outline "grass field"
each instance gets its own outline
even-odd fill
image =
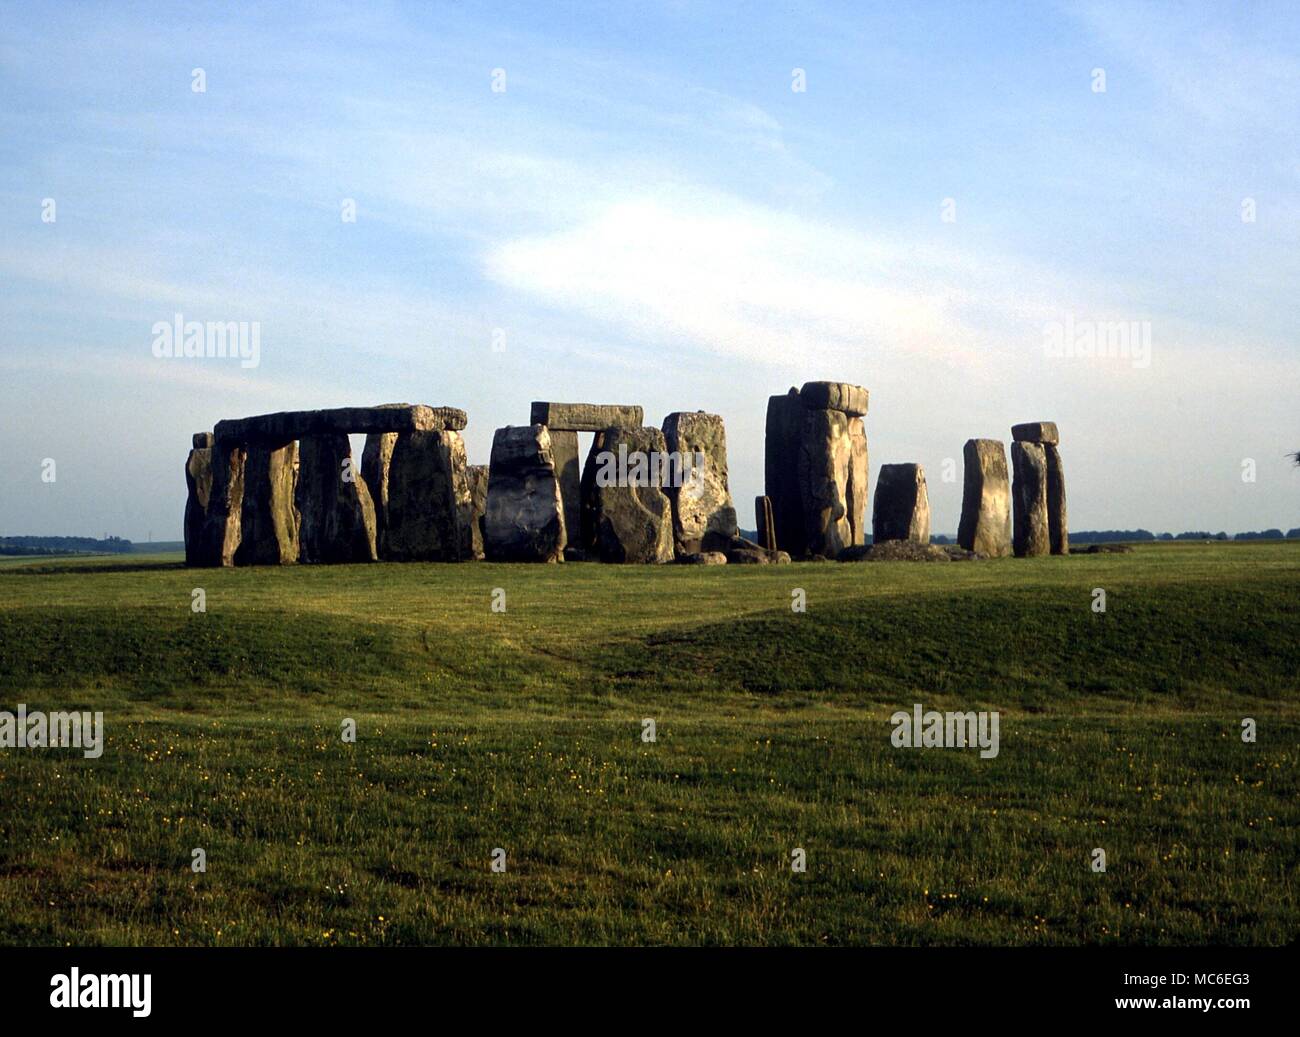
[[[1280,944],[1300,931],[1300,544],[1149,545],[1131,554],[944,564],[814,564],[772,567],[400,565],[186,571],[174,556],[25,561],[0,566],[0,708],[103,710],[108,742],[98,761],[70,749],[0,749],[0,943],[15,944]],[[1001,711],[1001,753],[892,747],[889,714],[913,706]],[[1257,719],[1258,742],[1242,743],[1242,718]],[[207,851],[207,873],[190,870],[192,848]],[[807,851],[807,873],[791,872],[793,848]],[[191,612],[192,589],[205,589],[207,613]],[[657,742],[641,741],[643,717],[656,720]],[[357,721],[355,745],[340,738],[345,717]],[[791,611],[793,589],[806,591],[807,613]],[[1095,587],[1107,590],[1107,612],[1092,611]],[[491,612],[493,588],[505,590],[506,612]],[[489,867],[496,847],[507,850],[504,874]],[[1108,855],[1104,874],[1089,866],[1096,847]]]

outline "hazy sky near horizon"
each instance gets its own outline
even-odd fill
[[[189,436],[220,419],[275,410],[404,401],[465,407],[470,462],[487,463],[494,428],[527,422],[532,399],[640,403],[654,425],[672,410],[711,410],[726,418],[732,491],[746,527],[761,486],[766,397],[815,378],[867,385],[872,489],[881,463],[918,461],[927,469],[936,532],[954,532],[961,504],[961,445],[970,437],[1008,438],[1011,423],[1051,418],[1061,426],[1073,528],[1242,529],[1300,526],[1300,476],[1285,455],[1300,446],[1300,14],[1295,4],[681,3],[562,4],[0,5],[0,533],[180,538]],[[153,325],[185,320],[260,322],[260,364],[153,356]],[[1150,328],[1150,360],[1049,355],[1049,329],[1118,321]]]

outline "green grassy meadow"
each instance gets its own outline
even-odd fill
[[[1151,545],[1120,555],[940,564],[803,564],[771,567],[396,565],[186,570],[175,555],[20,561],[0,565],[0,708],[102,710],[107,748],[97,761],[73,749],[0,749],[0,943],[14,945],[474,944],[1019,945],[1116,944],[1284,944],[1300,931],[1300,543]],[[912,707],[1001,711],[1001,752],[895,749],[888,717]],[[1258,742],[1241,742],[1242,718],[1258,721]],[[207,873],[190,870],[192,848],[207,851]],[[807,873],[791,872],[793,848],[807,851]],[[655,719],[658,741],[642,742],[642,718]],[[204,589],[207,612],[191,611],[192,589]],[[356,743],[340,738],[344,718],[357,721]],[[1107,871],[1091,870],[1093,848],[1106,850]],[[495,847],[506,849],[506,872],[489,867]],[[794,589],[806,591],[807,613],[791,611]],[[1095,587],[1106,589],[1107,612],[1092,611]],[[506,612],[491,611],[493,588],[505,590]]]

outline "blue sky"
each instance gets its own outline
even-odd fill
[[[180,537],[188,436],[220,419],[271,410],[400,401],[465,407],[470,461],[486,463],[494,428],[526,422],[531,399],[642,403],[650,423],[675,410],[713,410],[727,419],[732,487],[745,526],[761,488],[765,398],[813,378],[866,384],[872,480],[882,462],[924,463],[938,532],[958,524],[961,446],[968,437],[1008,438],[1012,422],[1053,418],[1061,425],[1074,528],[1239,529],[1300,526],[1300,477],[1284,456],[1300,446],[1300,14],[1293,4],[679,4],[662,4],[0,5],[0,532]],[[261,322],[261,364],[153,357],[151,327],[180,313],[193,320]],[[1047,356],[1044,328],[1064,322],[1148,322],[1151,360]],[[41,481],[44,458],[57,461],[56,482]],[[356,200],[356,223],[340,218],[344,199]]]

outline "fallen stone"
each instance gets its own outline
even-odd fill
[[[958,533],[958,545],[988,557],[1004,557],[1011,553],[1011,495],[1005,449],[1001,441],[986,439],[970,439],[964,446],[964,478],[962,510]]]
[[[561,403],[541,401],[534,401],[531,406],[531,424],[544,425],[553,430],[580,432],[596,432],[611,428],[640,429],[643,424],[643,408],[635,405],[603,405],[579,403]]]
[[[292,443],[276,449],[260,444],[248,447],[245,460],[240,543],[234,554],[234,565],[278,565],[297,564],[300,553],[299,531],[300,517],[295,502],[295,488],[298,465],[298,443]]]
[[[609,428],[602,435],[603,450],[617,458],[625,448],[628,459],[627,479],[619,479],[612,485],[603,485],[602,471],[608,472],[613,467],[598,459],[592,485],[596,546],[601,562],[662,564],[674,558],[672,506],[664,490],[661,466],[649,462],[652,454],[664,455],[668,452],[664,434],[656,428],[625,429]],[[638,455],[645,458],[644,465],[635,462]]]
[[[484,546],[487,559],[493,561],[558,562],[563,560],[566,543],[564,508],[552,452],[550,432],[546,426],[536,425],[509,427],[496,430],[493,442],[484,520]]]
[[[184,517],[184,533],[186,564],[191,567],[205,564],[202,560],[202,538],[212,487],[212,450],[210,444],[205,447],[196,446],[188,455],[186,466],[187,499]],[[200,436],[209,434],[196,434],[194,440],[197,445]]]
[[[865,546],[855,546],[842,552],[837,560],[841,562],[885,562],[894,561],[927,562],[968,561],[980,560],[985,556],[955,546],[930,544],[912,540],[890,540],[882,543]]]
[[[403,404],[389,404],[375,407],[353,407],[321,410],[281,412],[218,422],[215,427],[215,442],[247,444],[258,442],[278,446],[308,437],[336,434],[362,434],[391,432],[461,430],[467,425],[467,414],[458,408]]]
[[[463,439],[458,431],[435,432],[400,432],[394,445],[389,466],[387,531],[384,543],[385,557],[394,561],[459,561],[472,557],[472,502]]]
[[[873,515],[873,540],[877,544],[889,541],[911,541],[928,545],[930,537],[930,513],[927,486],[922,466],[914,463],[882,465],[878,478]]]
[[[1040,444],[1014,440],[1011,447],[1013,474],[1012,498],[1013,502],[1013,547],[1016,557],[1030,557],[1048,554],[1050,550],[1047,499],[1047,465],[1044,447]]]
[[[667,450],[682,460],[681,470],[665,489],[672,507],[673,536],[676,553],[690,554],[720,550],[737,532],[737,516],[729,488],[725,427],[721,416],[698,412],[673,412],[664,419],[663,432]]]
[[[718,551],[706,551],[677,556],[676,560],[679,564],[696,565],[725,565],[728,561],[726,553]]]
[[[1045,448],[1047,468],[1047,503],[1049,536],[1051,553],[1055,555],[1066,555],[1070,554],[1068,526],[1068,510],[1062,462],[1058,446],[1048,444]]]
[[[1082,547],[1070,547],[1069,554],[1114,554],[1133,553],[1132,545],[1116,543],[1095,543]]]
[[[1059,444],[1060,439],[1057,425],[1053,422],[1031,422],[1018,424],[1012,427],[1013,440],[1017,441],[1044,444]]]
[[[299,474],[295,497],[301,517],[300,533],[301,561],[309,563],[333,563],[377,561],[376,524],[374,507],[367,485],[354,465],[348,435],[340,432],[306,436],[299,441]]]
[[[805,382],[799,393],[804,406],[810,409],[827,409],[840,411],[852,417],[864,417],[868,411],[869,392],[866,388],[848,383],[823,381]]]

